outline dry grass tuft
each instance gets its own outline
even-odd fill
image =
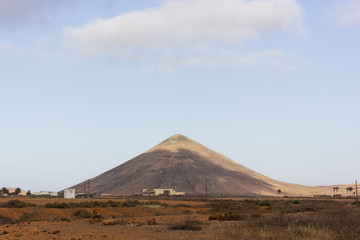
[[[320,210],[314,206],[315,212],[308,214],[297,214],[289,213],[287,209],[280,209],[276,210],[270,215],[249,219],[248,221],[240,222],[234,228],[222,233],[222,239],[237,240],[241,240],[260,239],[264,240],[281,239],[287,240],[308,239],[327,240],[331,239],[336,240],[360,240],[360,210],[356,208],[351,208],[347,206],[344,206],[340,208],[334,206]],[[314,205],[319,207],[319,202]]]
[[[172,224],[169,228],[171,230],[187,230],[198,231],[202,230],[203,223],[201,221],[189,220],[184,221],[186,222]]]

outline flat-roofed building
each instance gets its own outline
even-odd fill
[[[38,192],[34,192],[33,195],[38,196],[58,196],[58,193],[57,192],[45,191],[42,191]]]
[[[64,192],[64,198],[67,199],[74,199],[75,197],[75,189],[65,189]]]
[[[185,194],[185,192],[177,192],[173,189],[172,188],[168,189],[159,189],[155,188],[153,189],[143,189],[142,194],[144,196],[162,196],[160,195],[167,196],[184,196]]]

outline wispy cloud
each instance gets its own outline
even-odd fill
[[[154,60],[147,66],[141,69],[142,74],[143,73],[166,72],[173,71],[180,69],[188,68],[208,70],[217,69],[240,70],[248,69],[258,67],[265,67],[275,69],[281,71],[290,71],[295,70],[299,67],[294,58],[296,58],[296,54],[292,52],[290,53],[284,53],[283,51],[275,49],[246,54],[240,53],[238,51],[230,49],[208,49],[206,53],[196,52],[198,53],[191,53],[183,55],[179,55],[173,54],[166,57]]]
[[[2,54],[8,56],[12,58],[17,58],[21,56],[22,55],[21,53],[13,44],[9,43],[0,43],[0,54]]]
[[[42,60],[46,60],[58,58],[64,55],[60,52],[56,51],[58,43],[56,37],[52,35],[46,35],[39,39],[34,42],[35,51],[35,55],[37,59]]]
[[[47,35],[37,40],[36,41],[34,45],[37,47],[42,47],[47,45],[56,39],[55,36],[49,35]]]
[[[351,27],[360,26],[360,0],[350,0],[352,1],[345,0],[347,1],[341,1],[333,8],[328,11],[329,16],[334,19],[337,25],[347,27]]]
[[[110,19],[97,19],[83,27],[69,27],[64,30],[64,45],[73,55],[84,57],[95,55],[101,55],[122,60],[133,60],[152,61],[163,64],[158,65],[203,65],[207,62],[213,62],[209,65],[252,65],[254,60],[235,53],[234,49],[253,39],[279,32],[287,32],[304,33],[302,14],[302,9],[295,0],[254,0],[250,1],[240,0],[173,0],[164,2],[159,7],[138,11],[129,12]],[[235,56],[230,56],[235,60],[229,61],[223,61],[226,54],[223,49],[230,49]],[[209,57],[198,49],[218,49],[214,51],[210,51]]]

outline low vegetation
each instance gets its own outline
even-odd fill
[[[308,215],[303,215],[285,214],[282,212],[274,212],[273,214],[257,218],[249,219],[249,221],[239,222],[232,230],[222,233],[225,239],[236,239],[240,240],[257,239],[269,240],[272,239],[309,239],[326,240],[330,239],[339,240],[360,240],[360,213],[359,209],[337,208],[331,208]]]
[[[13,224],[23,222],[29,222],[38,221],[40,220],[39,216],[35,213],[24,213],[20,218],[16,219],[11,218],[0,215],[0,225],[11,224]]]
[[[3,217],[5,216],[0,215],[0,225],[11,224],[12,224],[16,222],[15,220],[8,217]]]
[[[34,207],[35,205],[36,204],[27,203],[22,201],[16,200],[11,200],[9,201],[4,203],[0,203],[0,208],[19,208],[30,207]]]
[[[187,230],[198,231],[202,230],[203,224],[201,221],[189,220],[185,220],[187,221],[179,223],[175,223],[171,225],[170,225],[169,229],[172,230]]]
[[[196,236],[209,236],[213,239],[246,240],[258,239],[265,240],[281,239],[286,240],[314,239],[321,240],[360,240],[360,204],[356,202],[332,200],[294,199],[277,198],[270,200],[219,200],[199,201],[195,204],[188,202],[168,202],[151,200],[147,201],[130,200],[124,201],[105,201],[107,200],[68,202],[49,202],[45,205],[36,205],[17,200],[12,200],[0,204],[0,225],[9,225],[22,222],[44,221],[46,215],[43,211],[65,213],[51,217],[49,221],[58,222],[70,222],[74,224],[78,222],[88,222],[93,225],[99,223],[104,227],[111,225],[148,226],[149,230],[153,225],[165,232],[171,230],[186,230],[185,234],[193,234],[192,231],[196,231]],[[17,215],[8,215],[15,210],[6,208],[26,208],[28,209],[16,209]],[[59,208],[55,211],[46,208]],[[188,208],[192,208],[190,212],[186,212]],[[56,216],[56,221],[50,220]],[[19,217],[19,212],[24,212]],[[195,239],[206,239],[201,237]]]
[[[213,220],[226,221],[238,221],[245,220],[247,216],[246,215],[238,214],[234,214],[231,212],[227,212],[229,213],[215,215],[211,215],[209,218],[209,220]]]
[[[229,229],[220,233],[218,239],[236,239],[241,240],[260,239],[264,240],[281,239],[295,240],[299,239],[309,239],[326,240],[330,239],[339,240],[360,240],[360,208],[356,203],[350,204],[346,202],[342,202],[326,200],[276,200],[272,201],[263,202],[245,201],[217,201],[210,204],[213,207],[212,212],[218,212],[209,217],[209,220],[228,221],[237,221],[233,228]]]
[[[79,210],[77,210],[74,214],[74,216],[81,218],[92,218],[93,215],[89,212],[85,210],[81,209]]]
[[[128,200],[124,202],[106,201],[108,202],[98,201],[81,202],[73,203],[75,202],[63,203],[56,203],[58,202],[51,203],[47,203],[44,208],[85,208],[104,207],[102,208],[109,207],[135,207],[143,204],[136,200],[134,201]]]

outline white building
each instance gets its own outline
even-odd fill
[[[37,192],[33,193],[33,195],[38,196],[54,196],[54,197],[58,196],[58,193],[57,192],[45,191],[39,191],[41,192]]]
[[[75,189],[65,189],[64,192],[64,198],[67,199],[74,199],[75,197]]]
[[[25,190],[21,190],[19,194],[17,195],[21,196],[25,196],[27,191]],[[16,188],[6,188],[8,189],[10,194],[14,192],[15,192]]]
[[[158,196],[162,195],[169,196],[184,196],[185,194],[185,192],[177,192],[173,189],[172,188],[170,189],[143,189],[142,193],[144,197],[145,196]]]

